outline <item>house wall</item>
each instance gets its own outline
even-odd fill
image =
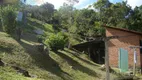
[[[132,67],[133,65],[133,56],[134,50],[129,48],[129,46],[139,46],[140,44],[139,39],[140,41],[140,37],[142,40],[142,36],[141,38],[139,34],[138,36],[137,34],[125,31],[113,29],[111,28],[106,28],[106,34],[107,38],[109,36],[126,36],[124,37],[119,38],[115,39],[111,39],[108,43],[109,55],[110,66],[117,67],[118,67],[119,53],[119,48],[122,48],[128,50],[128,61],[129,67]],[[142,56],[140,53],[140,49],[136,49],[137,53],[137,62],[136,66],[139,67],[140,67],[142,59],[142,57],[139,56]]]

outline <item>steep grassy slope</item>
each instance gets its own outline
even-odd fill
[[[43,54],[38,51],[36,46],[34,45],[39,44],[35,41],[37,41],[36,35],[34,34],[28,34],[30,33],[23,34],[23,38],[22,38],[21,42],[18,42],[11,37],[6,34],[2,32],[0,32],[0,39],[1,49],[0,56],[4,62],[10,65],[15,65],[24,69],[28,70],[30,74],[38,78],[40,78],[46,80],[86,80],[93,80],[104,79],[105,75],[105,72],[104,72],[99,69],[99,65],[93,63],[92,61],[88,60],[87,56],[84,54],[80,54],[74,51],[66,49],[62,51],[60,49],[56,54],[55,52],[51,52],[48,54]],[[7,76],[5,75],[9,74],[12,76],[9,76],[10,78],[14,80],[14,76],[17,76],[15,72],[13,73],[10,72],[12,71],[4,71],[6,73],[2,74],[2,75],[0,78],[2,78],[2,76]],[[117,77],[116,76],[112,74],[111,78]],[[0,71],[0,73],[3,73],[3,71],[2,71]],[[20,78],[24,76],[22,76],[20,75]],[[21,80],[23,79],[19,79]],[[19,78],[19,75],[18,76]]]
[[[1,57],[4,62],[5,62],[6,66],[4,67],[0,67],[0,80],[38,80],[40,79],[33,78],[29,78],[25,77],[20,74],[17,74],[16,70],[15,70],[12,68],[10,67],[14,65],[17,66],[19,66],[23,68],[26,67],[28,67],[29,63],[27,62],[31,59],[27,57],[30,55],[26,54],[25,55],[24,49],[19,43],[7,34],[2,32],[0,32],[0,37],[1,35],[0,40],[0,59]]]
[[[0,67],[0,80],[39,80],[41,79],[30,78],[22,76],[21,74],[17,74],[17,72],[13,69],[10,67]]]
[[[53,30],[52,25],[48,24],[33,18],[29,18],[28,17],[26,26],[23,26],[24,31],[27,32],[32,33],[34,31],[32,30],[41,29],[45,31],[45,35],[46,34],[54,33],[54,28]]]
[[[27,23],[24,27],[23,25],[23,28],[24,32],[33,33],[34,30],[38,30],[39,29],[44,30],[44,35],[48,36],[53,33],[53,34],[58,32],[57,31],[57,30],[54,29],[51,24],[48,24],[33,18],[28,18]],[[71,37],[69,37],[70,43],[75,44],[79,44],[82,39],[78,36],[76,35],[71,35],[67,32],[66,32],[62,29],[60,27],[60,31],[62,31],[67,35]]]

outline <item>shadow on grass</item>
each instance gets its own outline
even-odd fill
[[[73,56],[86,63],[94,66],[99,66],[97,65],[92,63],[84,59],[79,57],[77,53],[72,52],[65,49],[64,51],[73,55]]]
[[[2,53],[6,52],[7,53],[12,53],[12,50],[14,49],[10,48],[6,48],[0,45],[0,52]]]
[[[94,71],[88,68],[83,66],[74,60],[70,57],[61,52],[57,52],[57,54],[68,62],[68,64],[70,64],[74,70],[78,70],[89,75],[93,76],[94,77],[98,77],[99,78],[101,76]]]
[[[37,43],[38,40],[36,34],[28,33],[23,33],[22,38],[23,39],[29,42],[33,42]]]
[[[32,58],[34,61],[34,62],[38,67],[50,72],[53,74],[57,75],[56,76],[60,77],[64,80],[73,80],[71,76],[67,73],[65,72],[61,69],[56,61],[53,60],[55,59],[53,59],[48,55],[50,54],[44,54],[38,51],[38,49],[35,45],[31,45],[26,43],[22,41],[18,43],[22,44],[21,45]],[[28,41],[30,41],[29,39]]]

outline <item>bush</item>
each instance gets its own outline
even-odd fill
[[[3,23],[2,27],[3,25],[3,30],[9,34],[11,34],[15,32],[16,26],[16,14],[14,8],[15,7],[9,6],[5,6],[7,7],[3,7],[2,12],[2,25]]]
[[[67,43],[68,39],[64,34],[60,33],[56,34],[52,34],[48,37],[49,38],[45,40],[45,44],[50,47],[53,51],[58,51],[56,50],[63,49],[64,48],[66,43]]]

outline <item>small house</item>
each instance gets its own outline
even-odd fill
[[[139,47],[142,46],[142,33],[134,31],[126,30],[128,29],[117,28],[106,26],[105,25],[106,32],[106,36],[105,38],[101,37],[97,38],[92,41],[87,42],[76,45],[75,45],[72,47],[80,51],[84,51],[88,53],[91,59],[95,62],[99,64],[103,64],[105,63],[104,59],[105,55],[105,44],[104,39],[108,37],[114,36],[118,36],[115,38],[113,38],[108,41],[108,46],[107,44],[109,56],[109,63],[111,67],[114,67],[123,68],[127,70],[129,69],[127,68],[132,68],[135,62],[137,68],[142,68],[142,49]]]

